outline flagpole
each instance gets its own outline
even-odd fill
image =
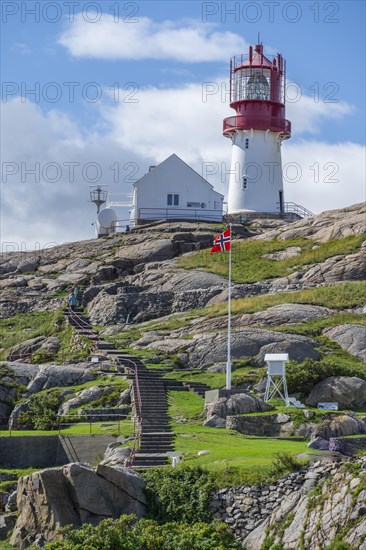
[[[227,352],[227,357],[226,380],[226,389],[231,391],[231,291],[232,259],[231,224],[229,224],[230,232],[230,239],[229,262],[229,276],[228,299],[228,331]]]

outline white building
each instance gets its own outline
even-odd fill
[[[224,196],[214,191],[213,186],[183,161],[174,153],[160,164],[154,167],[150,167],[149,172],[133,184],[133,191],[131,217],[131,222],[136,225],[149,221],[174,219],[191,221],[198,220],[203,221],[222,222]]]

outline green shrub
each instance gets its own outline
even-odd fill
[[[345,362],[334,357],[326,357],[319,361],[314,361],[308,358],[302,363],[297,363],[294,361],[289,361],[286,370],[286,375],[289,393],[298,392],[307,396],[314,386],[319,382],[330,376],[357,376],[366,379],[366,370],[360,366],[356,366],[344,364]]]
[[[209,522],[213,518],[210,509],[211,496],[215,488],[213,480],[210,474],[206,471],[198,467],[194,468],[183,467],[175,469],[171,468],[157,469],[152,469],[141,474],[146,483],[146,494],[148,503],[149,517],[159,522],[179,521],[192,524],[198,522]]]
[[[50,430],[58,428],[58,424],[59,424],[57,411],[62,401],[60,389],[51,392],[43,393],[39,395],[33,395],[30,399],[27,411],[19,414],[17,421],[18,425],[38,430]]]
[[[275,457],[272,462],[271,473],[277,477],[289,472],[299,471],[303,466],[302,462],[301,462],[291,455],[287,451],[275,453]]]
[[[137,522],[135,517],[131,515],[121,517],[114,521],[110,519],[104,520],[96,527],[86,523],[78,530],[74,530],[70,527],[63,529],[64,540],[52,542],[45,545],[45,550],[188,550],[220,550],[241,549],[240,545],[235,540],[233,535],[227,526],[221,522],[188,524],[184,523],[168,523],[161,525],[152,520],[142,519]]]

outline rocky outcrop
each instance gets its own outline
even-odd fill
[[[212,403],[207,404],[206,409],[207,420],[216,415],[224,419],[228,416],[272,410],[272,406],[269,405],[262,400],[246,393],[239,393],[226,397],[222,397]]]
[[[326,242],[332,239],[337,239],[349,236],[354,236],[366,234],[366,203],[359,203],[340,210],[327,211],[310,218],[305,218],[286,227],[282,226],[273,230],[267,231],[256,237],[258,239],[270,239],[277,238],[284,241],[295,238],[306,237],[322,242]]]
[[[240,317],[239,322],[243,325],[254,326],[252,325],[267,326],[278,326],[290,324],[297,324],[306,321],[328,317],[334,313],[333,311],[328,308],[306,304],[295,304],[289,303],[271,307],[263,311],[248,315],[244,315]]]
[[[268,517],[245,538],[244,545],[247,550],[261,550],[265,544],[268,548],[276,544],[284,548],[297,550],[301,541],[303,547],[309,550],[322,550],[332,543],[338,534],[353,548],[360,550],[366,550],[366,521],[365,510],[366,491],[365,486],[366,476],[365,469],[366,463],[364,458],[354,463],[353,474],[351,468],[334,465],[325,470],[320,467],[321,475],[315,482],[316,491],[308,492],[305,486],[283,498],[279,504]]]
[[[118,465],[123,466],[126,459],[130,456],[131,450],[129,447],[121,447],[121,442],[116,442],[109,444],[104,454],[103,460],[99,464],[112,467]],[[129,441],[128,438],[125,442]]]
[[[329,377],[315,385],[305,403],[311,406],[316,406],[320,402],[336,402],[339,404],[339,408],[355,410],[360,409],[366,409],[366,381],[356,377],[350,377],[341,376],[337,377]]]
[[[140,518],[145,512],[146,502],[144,492],[145,483],[135,472],[118,466],[111,468],[100,464],[96,470],[78,463],[73,463],[60,468],[46,469],[21,478],[18,482],[18,495],[17,506],[20,514],[10,540],[13,545],[23,550],[33,543],[39,546],[43,546],[47,542],[59,537],[59,528],[70,524],[76,529],[86,522],[96,526],[102,519],[110,518],[116,519],[122,514],[135,514]]]
[[[321,424],[316,427],[313,433],[313,437],[320,437],[329,441],[332,438],[345,436],[362,434],[366,433],[366,422],[358,418],[348,415],[330,415],[330,417],[321,422]]]
[[[350,324],[346,324],[344,325],[339,325],[324,331],[323,334],[329,338],[335,341],[345,350],[349,353],[356,356],[361,360],[366,361],[366,325]]]
[[[105,325],[123,323],[128,320],[136,323],[168,315],[172,313],[184,311],[197,307],[204,307],[212,297],[221,292],[223,288],[227,286],[227,282],[224,278],[214,274],[191,271],[187,272],[180,270],[169,268],[165,265],[165,269],[149,269],[138,275],[127,277],[124,281],[104,286],[85,293],[84,300],[88,305],[89,316],[92,322]]]
[[[63,415],[67,415],[71,410],[82,406],[88,403],[95,401],[99,399],[103,396],[107,395],[113,392],[114,388],[112,385],[103,387],[101,386],[93,386],[85,389],[79,392],[72,398],[63,403],[59,409],[58,414]]]
[[[27,387],[26,396],[42,390],[54,387],[63,387],[82,384],[93,380],[96,378],[96,374],[92,369],[73,366],[42,365],[38,366],[36,375],[30,382]]]
[[[257,328],[236,330],[232,335],[231,348],[232,359],[254,358],[254,362],[259,366],[263,366],[265,353],[275,353],[279,351],[282,353],[289,353],[290,359],[301,362],[308,357],[315,360],[320,359],[320,354],[316,349],[319,344],[315,341],[309,338],[298,335],[258,329]],[[225,361],[227,356],[227,334],[223,332],[199,333],[191,340],[187,340],[187,345],[185,349],[189,356],[190,365],[199,368],[212,365],[216,363]],[[153,348],[158,349],[158,344],[154,341]]]
[[[288,436],[293,435],[294,429],[294,425],[290,415],[282,413],[277,414],[242,416],[228,416],[226,420],[226,428],[235,430],[243,434],[247,435],[268,437],[281,436]]]
[[[29,340],[24,341],[16,346],[12,347],[8,356],[8,361],[17,361],[26,358],[30,357],[36,351],[40,352],[42,351],[49,352],[49,355],[53,356],[60,348],[60,342],[59,338],[55,337],[49,337],[39,336],[39,337]]]

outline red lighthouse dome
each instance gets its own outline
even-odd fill
[[[263,44],[257,44],[253,49],[250,45],[248,56],[233,57],[230,61],[230,106],[237,112],[236,116],[229,117],[224,120],[224,136],[231,137],[232,132],[239,130],[269,130],[281,134],[281,139],[288,139],[291,135],[291,123],[285,119],[285,62],[280,53],[275,56],[263,56]]]

